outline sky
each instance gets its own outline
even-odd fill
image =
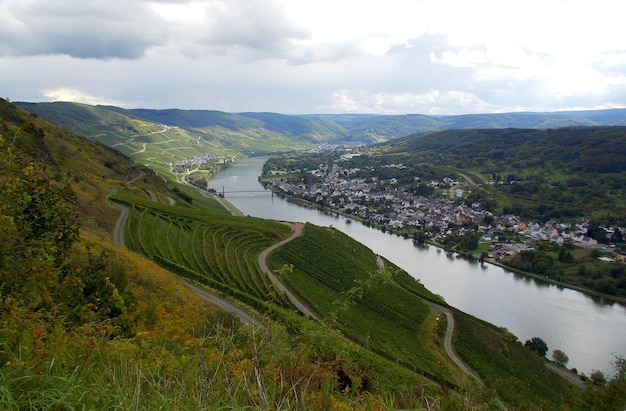
[[[404,114],[411,113],[438,115],[527,111],[551,111],[626,107],[626,25],[623,21],[625,5],[613,0],[256,0],[0,0],[0,96],[16,102],[71,101],[89,104],[108,104],[128,108],[169,108],[217,110],[229,112],[275,112],[287,114],[354,113]]]

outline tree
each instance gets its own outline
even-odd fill
[[[539,337],[532,337],[531,339],[526,341],[524,344],[525,347],[527,347],[542,357],[546,357],[545,356],[548,351],[548,347],[545,341]]]
[[[426,236],[424,230],[419,230],[415,232],[413,236],[414,243],[418,245],[422,245],[425,244],[426,238]]]
[[[479,236],[476,234],[472,235],[468,235],[466,241],[465,245],[467,249],[467,250],[471,251],[477,249],[479,244]]]
[[[559,364],[557,365],[565,366],[569,360],[568,356],[562,351],[558,349],[555,349],[552,354],[552,357],[555,363]]]
[[[601,386],[605,385],[607,383],[607,379],[602,371],[596,370],[597,371],[593,371],[590,375],[590,379],[593,384]]]
[[[626,360],[625,358],[620,356],[616,356],[615,359],[614,366],[615,364],[616,374],[615,379],[620,380],[626,380]]]

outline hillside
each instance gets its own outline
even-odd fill
[[[74,103],[24,103],[17,104],[57,124],[67,127],[75,133],[112,146],[144,163],[154,158],[161,158],[165,149],[174,161],[188,156],[209,153],[224,154],[273,153],[313,147],[323,144],[368,144],[387,141],[417,133],[456,129],[497,128],[525,128],[542,129],[579,126],[613,126],[626,125],[626,109],[559,112],[549,113],[503,113],[439,116],[431,116],[420,114],[394,115],[356,114],[285,115],[277,113],[227,113],[213,110],[147,109],[127,109],[111,106],[90,106]],[[151,144],[157,144],[161,150],[153,151],[149,149]],[[179,129],[164,129],[162,125],[173,126]],[[158,163],[150,162],[150,167],[156,167]]]
[[[208,110],[158,110],[138,109],[128,110],[111,106],[90,106],[82,104],[57,102],[53,103],[16,103],[32,112],[89,139],[102,142],[154,168],[160,166],[159,162],[167,161],[174,162],[205,154],[240,156],[252,153],[262,153],[288,151],[313,147],[323,142],[337,140],[338,127],[334,123],[322,124],[324,120],[312,120],[308,118],[273,115],[269,118],[240,115]]]
[[[1,131],[0,182],[6,191],[0,201],[3,235],[0,245],[0,325],[1,403],[6,409],[51,408],[197,409],[236,408],[273,409],[419,409],[492,409],[502,402],[513,408],[535,409],[588,409],[609,395],[600,390],[585,398],[580,391],[544,368],[543,361],[506,332],[459,313],[463,325],[454,340],[462,341],[463,358],[480,371],[481,382],[471,382],[448,360],[443,347],[443,322],[420,299],[439,300],[411,278],[392,267],[382,269],[372,251],[326,228],[307,227],[299,241],[294,241],[270,262],[285,277],[293,265],[292,287],[307,301],[324,300],[322,325],[297,313],[259,270],[257,258],[263,248],[288,235],[289,228],[277,222],[227,215],[216,203],[164,181],[127,158],[0,100]],[[263,327],[245,326],[188,291],[171,272],[192,280],[262,319]],[[109,242],[119,203],[129,208],[124,237],[133,254]],[[364,324],[381,340],[365,344],[357,330]],[[306,286],[311,279],[328,283],[326,288]],[[416,315],[407,322],[407,303]],[[329,273],[340,280],[328,284]]]
[[[622,126],[548,129],[480,129],[454,130],[416,134],[350,153],[329,151],[315,154],[306,153],[273,157],[264,164],[264,179],[276,190],[321,207],[360,219],[364,224],[420,241],[431,240],[450,250],[520,270],[526,274],[607,298],[623,301],[626,296],[626,268],[620,256],[626,248],[624,241],[626,221],[626,128]],[[524,244],[525,251],[515,252],[514,244]]]
[[[480,190],[475,190],[475,200],[483,199],[484,205],[490,198],[492,211],[502,212],[505,207],[512,213],[545,221],[551,218],[560,219],[587,217],[600,218],[607,224],[615,223],[625,225],[626,219],[626,177],[626,126],[610,127],[581,127],[540,130],[530,129],[453,130],[410,136],[392,141],[381,147],[381,152],[397,159],[401,156],[406,163],[416,165],[423,162],[434,162],[438,165],[472,175],[480,185]]]

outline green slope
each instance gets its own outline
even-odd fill
[[[91,106],[83,104],[57,102],[53,103],[17,103],[22,107],[56,124],[66,127],[75,133],[113,148],[130,157],[135,161],[149,167],[170,180],[176,179],[167,163],[176,163],[190,158],[208,154],[230,159],[254,153],[289,151],[300,148],[310,148],[315,145],[306,139],[295,140],[289,135],[264,129],[260,122],[246,117],[211,111],[158,110],[129,110],[108,106]]]
[[[143,332],[120,339],[107,332],[110,322],[82,322],[64,329],[67,304],[89,287],[54,288],[62,305],[50,303],[54,309],[39,310],[38,306],[19,306],[16,299],[3,298],[0,322],[3,402],[7,407],[72,408],[66,401],[77,401],[87,391],[92,408],[121,403],[128,408],[162,408],[166,407],[205,409],[224,407],[248,408],[258,406],[260,398],[272,401],[265,409],[284,408],[286,398],[300,409],[370,407],[374,409],[421,408],[434,401],[444,409],[458,409],[469,402],[487,410],[497,402],[492,388],[514,379],[513,390],[498,388],[498,396],[514,409],[538,409],[579,408],[580,394],[549,374],[536,375],[519,370],[526,364],[537,365],[531,352],[520,347],[509,335],[469,318],[456,338],[463,340],[463,354],[480,372],[486,383],[485,387],[464,382],[441,354],[441,329],[428,309],[415,297],[437,298],[402,274],[371,276],[377,267],[375,256],[367,249],[326,228],[307,227],[305,237],[276,254],[275,264],[292,264],[298,276],[294,288],[309,275],[327,286],[320,291],[331,298],[319,299],[317,287],[297,290],[310,302],[317,298],[326,306],[321,310],[330,325],[336,324],[352,341],[346,339],[332,327],[316,325],[285,309],[287,301],[278,293],[268,300],[271,287],[258,270],[255,259],[261,248],[286,234],[287,228],[277,223],[243,217],[239,218],[204,211],[182,202],[176,208],[167,204],[166,196],[176,196],[162,180],[115,151],[77,136],[0,100],[3,159],[19,149],[49,178],[50,185],[83,214],[83,229],[105,239],[104,231],[110,230],[119,212],[101,213],[103,207],[118,211],[105,198],[114,188],[118,188],[115,198],[133,207],[127,232],[130,245],[169,269],[208,282],[221,291],[259,308],[266,307],[280,322],[261,335],[247,330],[219,338],[214,334],[195,334],[205,326],[214,331],[219,324],[215,318],[197,317],[182,324],[169,314],[177,310],[191,311],[201,303],[190,304],[182,293],[168,301],[133,299],[132,290],[123,287],[124,260],[106,266],[96,285],[112,290],[112,281],[120,293],[94,297],[79,313],[112,314],[122,307],[130,313],[124,320],[137,323]],[[34,282],[39,272],[47,282],[61,281],[76,266],[101,254],[127,255],[93,239],[91,246],[69,256],[51,272],[47,259],[30,271]],[[156,290],[175,287],[176,282],[156,282],[154,266],[137,259],[133,287],[155,294]],[[79,271],[76,284],[94,285],[92,276],[103,270],[99,259]],[[21,257],[10,247],[3,247],[0,261],[4,270],[6,260]],[[357,331],[365,326],[377,339],[376,346]],[[18,216],[2,214],[1,222],[9,227]],[[116,303],[100,313],[95,304]],[[227,391],[234,383],[250,390]],[[154,192],[162,202],[152,201],[146,192]],[[4,202],[2,211],[11,211],[12,204]],[[436,378],[436,383],[422,379],[423,374]],[[336,312],[327,302],[338,300]],[[6,183],[19,184],[19,179],[7,179]],[[512,359],[510,344],[517,345]],[[10,177],[2,167],[2,179]],[[406,313],[415,308],[415,318]],[[69,387],[80,387],[66,395]],[[131,365],[140,363],[137,373]],[[248,388],[246,382],[258,382]]]

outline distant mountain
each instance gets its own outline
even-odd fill
[[[351,140],[349,133],[341,126],[331,120],[322,117],[314,116],[293,116],[274,113],[242,113],[239,115],[260,121],[266,129],[280,133],[284,133],[300,139],[304,136],[308,136],[315,141],[332,140]]]
[[[131,109],[127,110],[116,107],[108,106],[104,108],[126,115],[166,125],[176,126],[187,129],[205,129],[219,127],[229,130],[243,132],[256,129],[263,130],[290,137],[297,140],[317,143],[329,140],[335,141],[349,138],[348,132],[340,126],[334,122],[320,117],[310,116],[293,116],[274,113],[242,113],[234,114],[210,110],[191,110],[169,109],[162,110],[140,109]]]
[[[528,112],[514,113],[476,114],[447,116],[431,116],[415,114],[369,117],[362,118],[349,115],[344,117],[340,116],[332,117],[334,121],[345,128],[355,140],[385,141],[408,135],[432,131],[459,129],[488,129],[521,128],[545,129],[578,126],[603,126],[626,125],[626,109],[612,109],[606,110],[535,113]]]
[[[434,131],[458,129],[502,129],[507,128],[548,129],[578,126],[613,126],[626,125],[626,109],[618,109],[537,113],[528,112],[479,114],[444,116],[432,116],[420,114],[393,115],[355,114],[286,115],[277,113],[229,113],[211,110],[151,109],[127,109],[111,106],[90,106],[73,103],[15,103],[45,118],[88,137],[97,134],[104,128],[114,128],[117,132],[129,134],[136,133],[138,120],[152,123],[153,127],[160,124],[178,127],[193,135],[200,135],[213,145],[242,152],[256,151],[274,152],[328,143],[373,143],[387,141],[413,134]]]
[[[162,124],[175,126],[183,128],[202,128],[211,126],[215,126],[233,130],[242,130],[262,127],[262,122],[256,121],[234,114],[211,110],[192,110],[170,109],[159,110],[145,109],[124,109],[112,106],[107,106],[103,108],[129,116],[143,119]]]

